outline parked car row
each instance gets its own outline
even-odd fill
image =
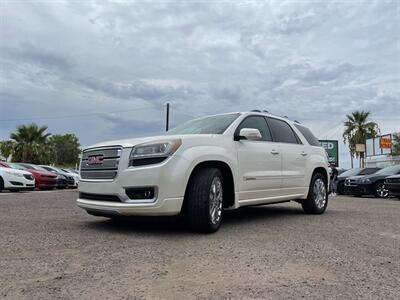
[[[378,198],[386,198],[390,196],[395,196],[400,197],[400,165],[395,165],[384,168],[361,168],[351,169],[338,176],[338,194],[348,194],[356,196],[372,195]]]
[[[43,165],[37,165],[25,163],[12,163],[0,162],[0,191],[5,190],[15,191],[41,189],[39,190],[50,189],[54,189],[77,188],[79,181],[79,176],[77,171],[68,169],[64,169]]]

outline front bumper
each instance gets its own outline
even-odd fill
[[[178,215],[182,207],[187,180],[188,175],[181,170],[189,170],[189,162],[184,158],[177,156],[172,156],[162,163],[138,167],[131,167],[119,170],[115,179],[111,180],[80,180],[78,189],[81,194],[77,200],[77,205],[91,213],[101,215],[150,216]],[[155,191],[155,195],[153,199],[130,199],[126,193],[126,189],[139,188],[145,187],[154,187]],[[119,166],[121,168],[128,165],[127,159],[130,151],[123,151]],[[109,201],[106,196],[117,198],[117,200]],[[85,194],[91,194],[91,197],[84,197]]]
[[[100,201],[83,199],[77,198],[77,205],[82,208],[89,212],[107,215],[142,216],[170,216],[179,214],[183,201],[183,197],[179,198],[170,198],[164,199],[155,203],[141,203],[135,204],[129,203]]]
[[[28,180],[22,177],[13,177],[13,178],[4,182],[4,186],[6,189],[15,190],[22,190],[35,188],[35,181],[33,180]]]
[[[345,192],[350,194],[355,195],[359,194],[366,195],[373,194],[373,189],[371,184],[359,184],[355,185],[350,185],[352,186],[345,185]]]

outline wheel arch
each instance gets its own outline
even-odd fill
[[[235,185],[234,174],[231,168],[227,162],[220,160],[205,160],[197,163],[194,167],[191,172],[186,184],[184,197],[184,201],[182,207],[182,211],[185,211],[186,207],[188,188],[196,172],[201,169],[209,167],[212,168],[216,168],[220,170],[223,176],[223,189],[225,194],[224,199],[223,205],[225,208],[230,207],[235,205]]]
[[[313,180],[312,179],[316,173],[319,173],[324,176],[325,179],[328,185],[329,182],[328,173],[326,169],[323,167],[318,167],[314,168],[314,169],[310,180]]]

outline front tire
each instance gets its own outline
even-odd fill
[[[185,201],[187,201],[187,216],[189,225],[194,231],[206,233],[212,233],[217,231],[221,225],[223,214],[223,176],[219,169],[208,167],[199,170],[194,174],[189,183]]]
[[[310,214],[320,214],[324,213],[327,207],[328,201],[327,185],[327,181],[321,173],[317,173],[313,175],[311,182],[307,199],[302,202],[302,207],[305,213]]]
[[[345,193],[344,189],[345,187],[343,182],[339,182],[341,183],[338,183],[337,189],[337,193],[340,195],[344,195]]]
[[[2,178],[0,176],[0,192],[2,192],[4,188],[4,182]]]
[[[386,187],[385,182],[379,182],[374,185],[374,196],[378,198],[387,198],[389,196],[389,192],[387,188]]]

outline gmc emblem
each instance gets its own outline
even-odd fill
[[[100,154],[102,155],[90,156],[88,158],[87,165],[99,165],[103,164],[104,155]]]

